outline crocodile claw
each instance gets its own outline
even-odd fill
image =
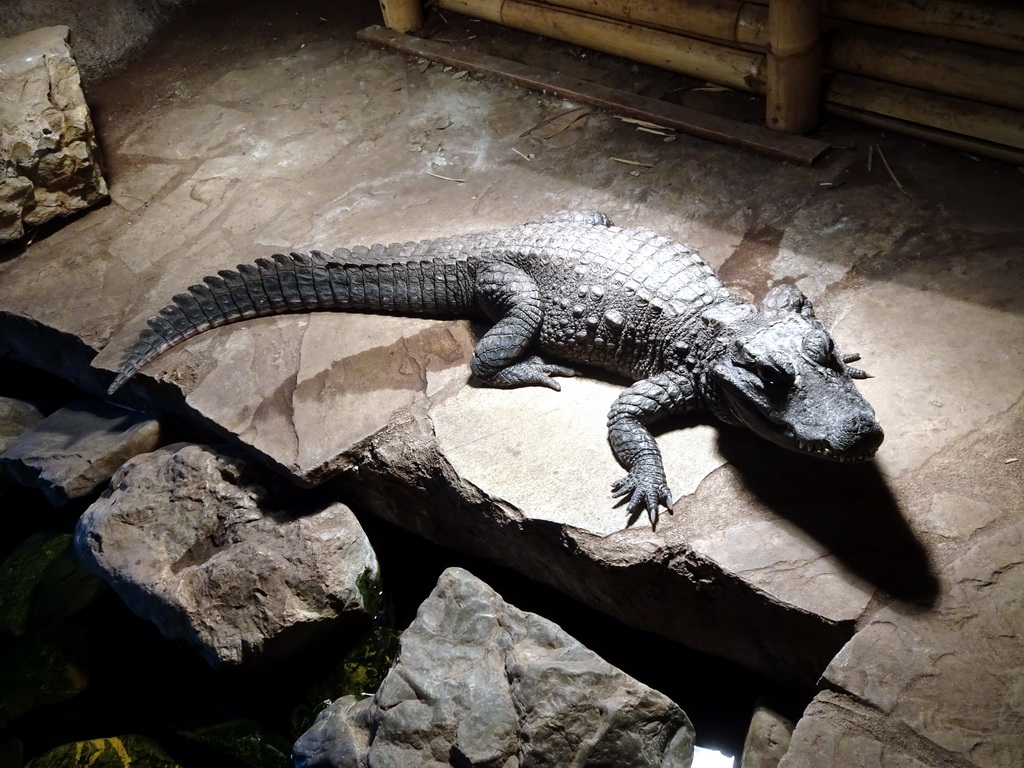
[[[626,477],[613,483],[611,490],[613,496],[620,497],[628,497],[627,506],[627,512],[632,516],[637,516],[645,509],[653,527],[656,528],[661,505],[670,510],[673,503],[670,491],[666,483],[662,479],[643,477],[638,477],[635,467]]]
[[[557,376],[568,377],[576,376],[576,371],[568,367],[544,362],[540,356],[531,356],[501,370],[486,380],[487,385],[503,388],[510,388],[522,386],[543,386],[560,392],[561,386],[553,377]]]

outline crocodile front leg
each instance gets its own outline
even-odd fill
[[[504,388],[538,385],[560,391],[560,385],[553,376],[575,376],[573,369],[544,362],[539,356],[520,359],[539,330],[543,316],[543,306],[539,291],[533,279],[522,270],[512,265],[496,263],[481,268],[476,275],[476,291],[478,304],[495,323],[484,335],[477,344],[470,362],[472,372],[483,385]]]
[[[653,526],[657,524],[660,504],[670,509],[672,503],[659,448],[646,425],[671,414],[681,414],[693,410],[697,404],[693,380],[687,372],[668,371],[636,382],[617,398],[608,416],[609,440],[613,453],[621,465],[629,470],[627,476],[612,485],[613,496],[628,496],[627,509],[630,515],[637,515],[645,508]]]

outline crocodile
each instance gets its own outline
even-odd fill
[[[654,526],[662,506],[671,509],[672,501],[659,448],[648,427],[656,420],[704,407],[727,424],[744,426],[776,445],[837,462],[871,460],[883,439],[883,429],[853,381],[869,375],[851,365],[860,355],[841,353],[807,298],[795,285],[772,286],[758,307],[726,288],[693,248],[644,228],[620,228],[599,211],[574,211],[551,214],[512,228],[408,243],[273,255],[208,277],[179,294],[153,318],[125,358],[109,390],[111,395],[141,368],[170,347],[211,328],[254,317],[320,310],[353,310],[444,318],[484,316],[493,323],[475,345],[469,366],[479,385],[503,388],[536,385],[560,390],[556,377],[575,376],[575,370],[532,353],[536,351],[565,362],[596,366],[626,377],[633,383],[614,400],[607,421],[610,448],[628,474],[612,485],[612,494],[624,501],[632,520],[646,511]]]

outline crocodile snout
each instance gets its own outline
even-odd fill
[[[874,456],[884,439],[884,431],[873,415],[868,413],[858,412],[846,416],[839,425],[836,449],[846,457],[868,459]]]

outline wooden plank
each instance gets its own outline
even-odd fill
[[[451,66],[501,77],[523,87],[550,92],[559,96],[724,144],[746,148],[766,155],[810,166],[829,148],[829,144],[803,136],[776,133],[760,125],[748,124],[559,74],[539,68],[484,54],[461,50],[455,45],[411,37],[374,25],[356,33],[359,40]]]

